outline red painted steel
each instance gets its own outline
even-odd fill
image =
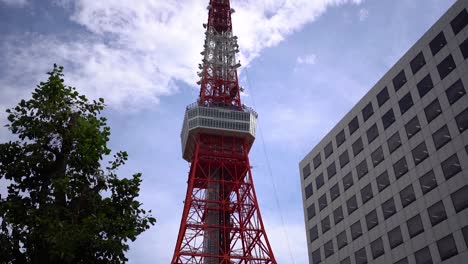
[[[196,135],[196,141],[188,179],[188,185],[180,227],[172,261],[173,264],[277,264],[268,240],[260,213],[255,191],[248,154],[250,146],[246,138],[227,136],[222,133],[207,134],[200,133]],[[240,99],[240,94],[236,68],[231,67],[235,58],[234,54],[225,51],[234,44],[232,40],[231,10],[229,0],[210,0],[207,30],[212,34],[207,34],[207,43],[212,37],[218,46],[213,52],[221,57],[225,55],[225,65],[220,65],[221,73],[217,73],[213,61],[204,61],[199,102],[199,106],[223,108],[238,111],[243,111]]]

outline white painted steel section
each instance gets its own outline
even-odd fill
[[[244,105],[242,110],[236,110],[214,107],[203,107],[193,103],[192,105],[188,106],[186,111],[181,134],[181,139],[183,158],[190,162],[194,151],[196,135],[200,133],[219,135],[235,136],[241,138],[246,138],[249,145],[249,149],[254,140],[256,132],[257,113]]]

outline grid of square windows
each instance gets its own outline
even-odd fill
[[[371,182],[361,189],[361,199],[363,204],[364,204],[370,200],[371,200],[373,196],[372,187]]]
[[[357,200],[355,195],[353,196],[347,200],[346,205],[347,203],[347,207],[348,215],[350,215],[358,208],[357,204]]]
[[[451,194],[451,198],[455,211],[458,213],[467,208],[468,206],[468,186],[465,185],[453,193]]]
[[[381,146],[378,148],[373,152],[372,151],[371,157],[374,168],[375,167],[379,164],[384,160],[384,155],[382,147]]]
[[[356,167],[356,171],[357,173],[358,179],[360,179],[368,173],[368,168],[367,161],[365,158],[363,161],[359,163]]]
[[[379,222],[378,219],[377,211],[375,209],[369,213],[365,216],[366,222],[367,227],[368,231],[372,230],[373,228],[377,226]]]
[[[387,219],[396,213],[396,209],[394,199],[393,197],[383,203],[381,207],[382,208],[382,212],[385,220],[386,219]]]
[[[325,258],[327,258],[335,253],[334,252],[333,240],[330,240],[324,244],[324,248]]]
[[[336,170],[335,162],[332,162],[327,168],[327,172],[328,180],[329,180],[334,176],[335,176],[337,171]]]
[[[362,139],[360,136],[352,145],[353,153],[354,157],[358,155],[363,149],[364,148]]]
[[[303,169],[303,178],[306,179],[311,173],[310,164],[307,164]]]
[[[325,155],[325,159],[329,157],[333,152],[333,146],[332,142],[330,142],[325,146],[324,151]]]
[[[305,188],[305,194],[307,200],[311,195],[312,197],[313,191],[312,183],[309,183]]]
[[[365,264],[367,263],[367,259],[366,248],[364,247],[359,250],[355,252],[355,260],[356,264]]]
[[[390,247],[392,249],[403,243],[403,238],[400,226],[398,226],[387,233]]]
[[[345,150],[339,157],[340,167],[342,168],[349,163],[350,159],[349,158],[348,150]]]
[[[316,205],[312,204],[307,208],[307,212],[308,220],[312,219],[316,214],[316,211],[315,206]]]
[[[437,245],[439,253],[440,256],[442,261],[446,260],[458,254],[458,251],[452,234],[450,234],[437,241]]]
[[[333,211],[334,220],[334,224],[336,225],[341,222],[344,218],[344,216],[342,206],[339,207]]]
[[[319,205],[319,210],[321,211],[325,208],[326,208],[328,204],[327,197],[326,193],[324,193],[319,199],[318,201]]]
[[[312,262],[313,264],[317,264],[321,262],[322,261],[321,257],[320,248],[318,248],[318,249],[312,252]]]
[[[400,192],[400,197],[401,203],[403,208],[409,205],[416,200],[416,198],[412,184],[410,184],[402,190]]]
[[[350,188],[353,184],[353,179],[352,172],[350,172],[344,176],[342,181],[343,183],[343,188],[345,191]]]
[[[350,226],[352,240],[356,240],[358,238],[363,234],[362,229],[361,223],[360,220],[357,221]]]
[[[373,259],[376,259],[385,253],[383,243],[382,238],[379,238],[370,243],[371,247],[371,248]]]
[[[331,200],[333,201],[337,198],[338,198],[340,194],[340,191],[339,184],[337,183],[330,188],[330,192]]]
[[[337,235],[337,243],[338,249],[340,249],[347,245],[348,241],[347,243],[347,236],[346,231],[343,231]]]
[[[377,177],[376,180],[378,188],[379,193],[380,192],[382,191],[390,185],[390,181],[389,176],[387,171],[385,171]]]
[[[315,169],[317,169],[321,164],[321,155],[319,152],[314,158],[313,160],[314,168]]]
[[[415,252],[415,256],[416,264],[431,264],[433,263],[432,258],[430,251],[428,247],[425,247]]]
[[[406,221],[409,236],[412,238],[423,232],[424,232],[424,228],[421,217],[419,214],[418,214]]]
[[[318,175],[315,180],[316,182],[316,189],[319,190],[324,184],[324,178],[323,173],[322,173]]]
[[[319,235],[318,233],[318,229],[317,225],[316,225],[312,227],[309,231],[310,242],[312,242],[316,240],[316,238],[317,240]]]
[[[403,157],[399,160],[393,165],[394,173],[397,179],[398,179],[408,172],[408,167],[407,162],[405,157]]]
[[[330,220],[329,216],[326,216],[323,220],[322,218],[321,224],[322,230],[322,234],[324,234],[329,230],[330,230],[331,227]]]

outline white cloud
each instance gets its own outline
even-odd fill
[[[161,96],[170,95],[177,91],[175,81],[181,81],[195,86],[197,65],[200,61],[204,35],[202,25],[207,19],[206,1],[196,0],[166,1],[139,1],[51,0],[57,5],[68,9],[72,14],[70,19],[84,27],[89,33],[70,36],[73,42],[48,36],[39,36],[23,35],[12,37],[12,41],[6,43],[10,52],[5,55],[7,63],[2,66],[18,69],[28,68],[35,79],[30,78],[29,82],[44,79],[43,73],[50,69],[52,62],[64,64],[67,68],[67,80],[92,97],[104,96],[112,106],[142,106],[157,103]],[[233,16],[234,33],[238,36],[241,50],[240,59],[245,66],[261,53],[263,49],[274,46],[294,32],[301,29],[305,24],[313,21],[329,7],[345,4],[360,4],[361,0],[322,0],[318,1],[302,0],[244,0],[231,3],[237,12]],[[313,62],[312,57],[303,62]]]
[[[359,11],[359,19],[360,21],[364,21],[368,18],[369,14],[369,10],[365,8],[361,8]]]
[[[0,3],[3,3],[10,6],[18,7],[22,7],[29,3],[29,1],[27,0],[0,0]]]
[[[299,64],[314,65],[316,62],[316,56],[315,54],[311,54],[303,57],[301,56],[298,57],[296,61],[298,65]]]

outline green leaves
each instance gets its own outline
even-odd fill
[[[0,252],[0,263],[121,263],[126,261],[125,253],[128,249],[126,241],[135,239],[140,234],[155,224],[156,220],[147,212],[141,208],[142,204],[136,199],[139,194],[142,175],[138,173],[128,178],[118,176],[117,172],[128,158],[128,154],[123,151],[116,153],[105,169],[101,168],[102,160],[112,152],[107,146],[110,135],[110,129],[107,125],[107,119],[98,115],[104,108],[104,99],[89,101],[85,95],[80,95],[75,88],[64,84],[63,67],[55,65],[49,74],[48,80],[39,84],[29,100],[22,100],[13,108],[6,110],[10,124],[6,127],[21,140],[0,144],[0,179],[8,179],[8,197],[0,197],[0,217],[1,221],[0,238],[0,247],[7,249],[8,253]]]

